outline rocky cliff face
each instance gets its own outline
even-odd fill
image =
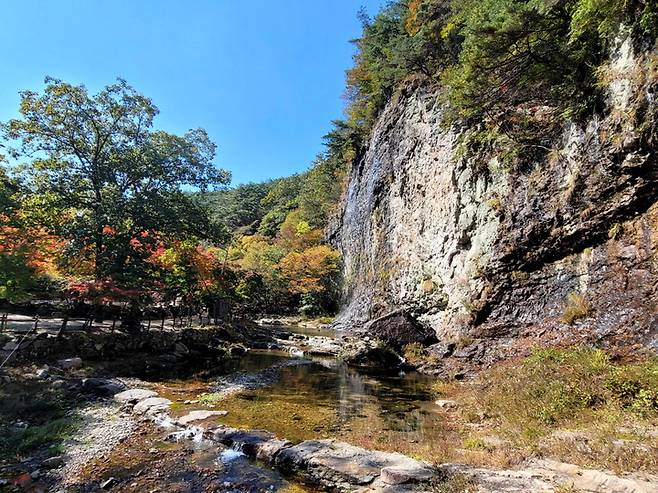
[[[351,327],[395,310],[402,309],[436,331],[443,352],[451,353],[466,345],[470,347],[464,357],[486,356],[493,347],[518,346],[524,338],[550,337],[617,342],[624,338],[658,348],[657,286],[658,278],[658,172],[655,92],[658,87],[658,52],[648,50],[637,56],[629,39],[619,41],[605,74],[609,85],[607,111],[582,123],[570,123],[559,132],[546,135],[537,153],[512,170],[506,169],[500,154],[469,156],[462,151],[467,128],[443,128],[439,89],[424,83],[411,83],[401,89],[380,116],[364,156],[352,170],[341,217],[330,234],[344,258],[344,306],[338,322]],[[541,120],[545,108],[538,106],[524,110],[535,120]]]

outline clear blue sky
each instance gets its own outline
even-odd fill
[[[190,128],[204,127],[218,146],[217,165],[231,170],[234,184],[288,175],[306,169],[321,148],[321,137],[329,130],[330,120],[342,117],[343,105],[344,71],[350,64],[354,48],[348,41],[359,36],[360,24],[356,17],[360,5],[373,15],[383,0],[1,0],[0,5],[0,121],[16,115],[19,100],[18,91],[26,89],[41,90],[45,74],[74,83],[84,83],[93,93],[119,76],[153,100],[161,111],[155,126],[179,134]]]

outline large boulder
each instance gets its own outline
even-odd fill
[[[428,345],[436,342],[436,335],[434,330],[422,324],[406,311],[402,310],[397,310],[367,322],[364,326],[364,331],[368,336],[376,338],[398,348],[411,343],[419,343],[424,345]]]
[[[100,378],[84,378],[81,383],[82,390],[103,397],[111,397],[125,390],[126,388],[125,384],[119,381]]]
[[[349,366],[365,369],[389,370],[398,368],[403,364],[404,360],[389,346],[379,341],[362,340],[360,341],[353,341],[344,345],[339,357],[343,362]]]

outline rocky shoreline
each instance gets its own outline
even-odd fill
[[[147,389],[131,389],[115,395],[114,399],[124,405],[123,409],[152,422],[168,432],[167,440],[207,440],[221,444],[239,453],[263,462],[287,475],[293,476],[328,491],[370,493],[405,493],[439,491],[469,491],[469,487],[483,493],[510,492],[544,493],[562,491],[566,487],[586,492],[653,493],[657,491],[658,477],[646,474],[618,476],[611,472],[594,470],[546,459],[532,459],[514,469],[495,470],[459,464],[444,464],[437,466],[397,453],[370,450],[335,440],[306,440],[295,444],[268,431],[239,429],[214,423],[213,418],[225,414],[221,411],[194,411],[177,418],[171,417],[170,408],[172,402]]]

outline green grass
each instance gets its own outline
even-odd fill
[[[0,388],[0,447],[4,459],[19,458],[30,454],[39,449],[47,447],[54,453],[59,452],[62,442],[74,434],[78,427],[79,423],[75,417],[67,415],[70,402],[64,391],[60,389],[54,389],[45,382],[33,380],[15,380],[4,384]],[[27,428],[16,427],[18,420],[28,424]]]
[[[56,453],[61,452],[61,443],[74,435],[78,428],[78,420],[71,417],[61,417],[48,422],[41,425],[31,426],[24,430],[19,430],[11,432],[0,440],[0,447],[7,451],[12,455],[22,455],[42,447],[48,446],[51,452]]]
[[[637,363],[621,364],[613,363],[603,350],[579,348],[574,349],[537,349],[518,366],[502,368],[489,374],[486,378],[488,388],[483,397],[488,412],[497,415],[514,429],[522,430],[529,435],[540,433],[548,426],[564,424],[595,411],[615,416],[619,413],[638,419],[650,419],[658,417],[658,359]]]
[[[658,420],[658,358],[627,361],[616,360],[603,350],[581,347],[566,348],[537,348],[526,358],[504,362],[482,373],[477,381],[453,383],[439,380],[434,387],[436,394],[459,402],[459,416],[462,424],[477,424],[477,432],[470,426],[462,426],[463,437],[461,443],[465,455],[463,462],[507,467],[529,457],[539,455],[590,468],[610,469],[617,472],[652,471],[658,467],[658,447],[649,432]],[[483,447],[483,435],[499,439],[500,443],[491,447]]]
[[[200,404],[207,406],[215,406],[223,401],[223,397],[221,393],[205,393],[200,395],[198,399]]]

